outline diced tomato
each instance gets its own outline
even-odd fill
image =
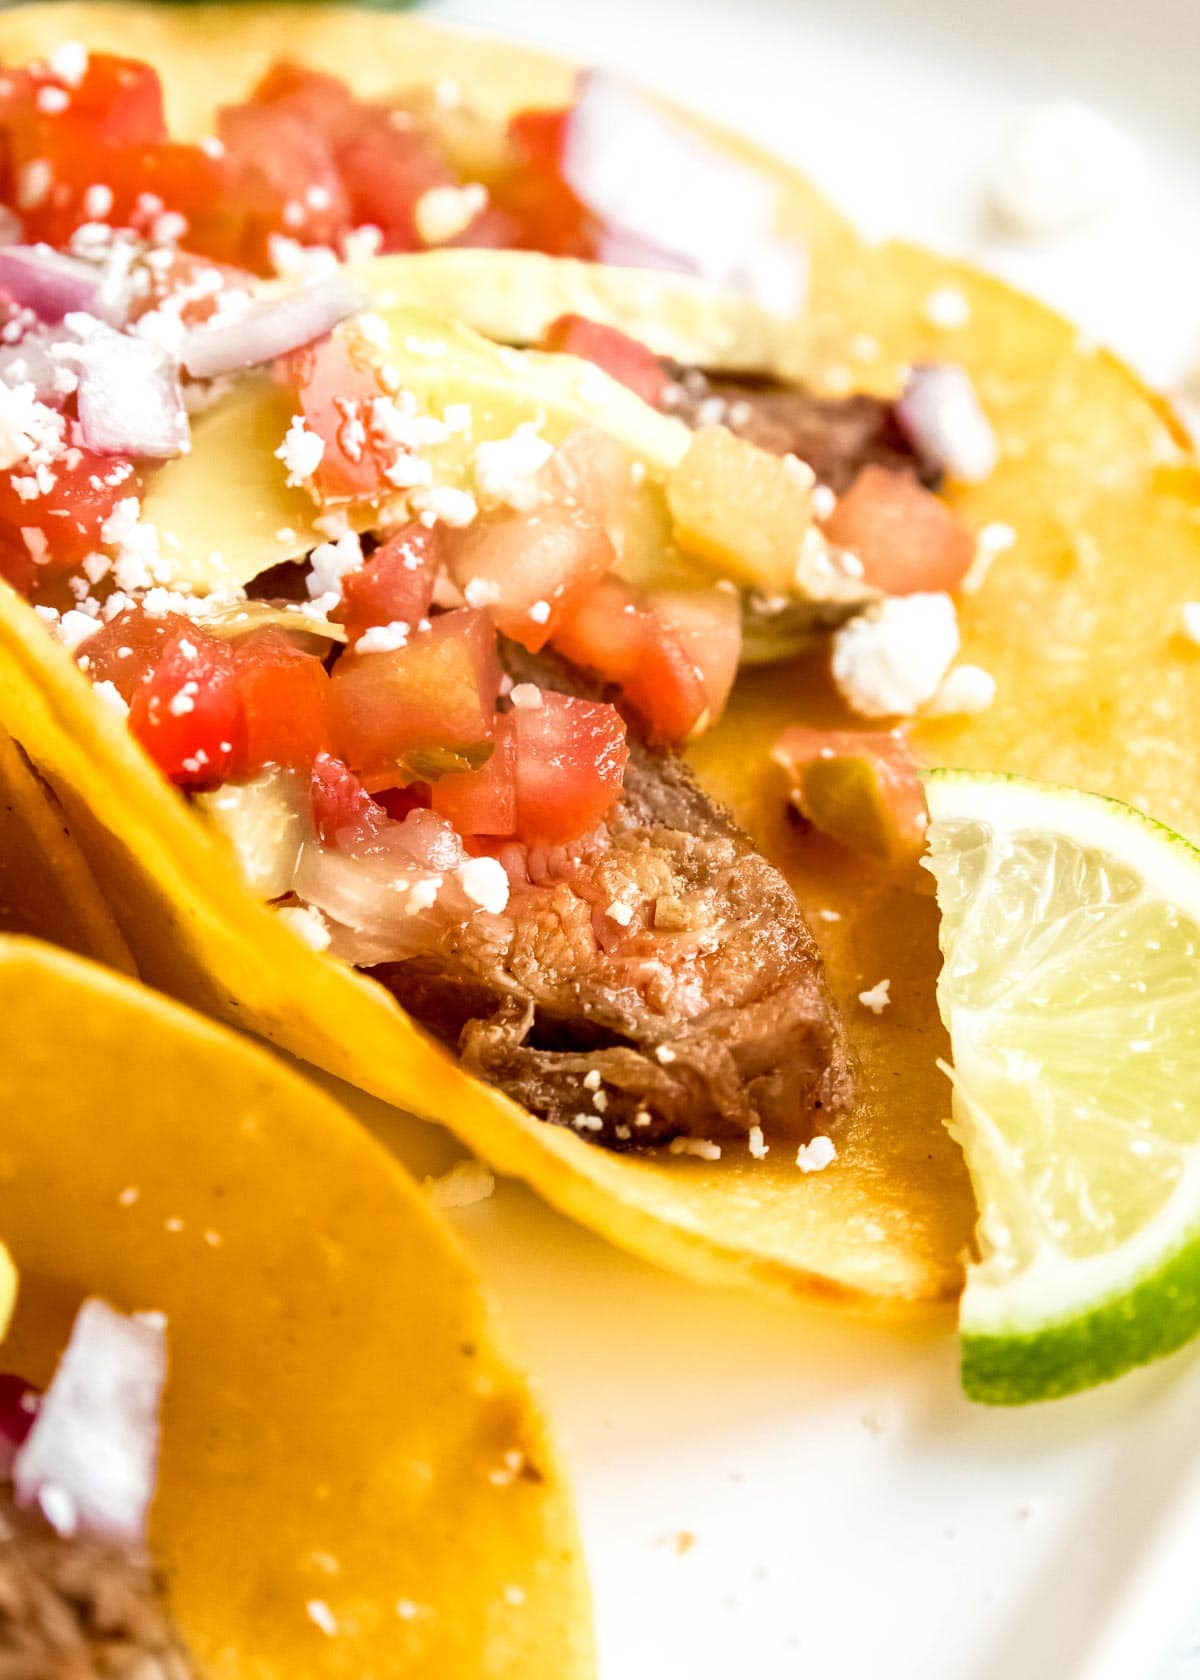
[[[412,811],[431,808],[431,791],[429,785],[424,783],[413,783],[406,786],[381,789],[369,796],[385,811],[388,817],[397,822],[403,822]]]
[[[343,579],[341,600],[331,616],[347,628],[352,643],[369,628],[402,622],[414,625],[428,615],[441,559],[441,528],[428,528],[415,521],[395,532],[360,568]]]
[[[370,225],[380,229],[384,252],[414,251],[424,248],[415,228],[414,212],[417,201],[429,188],[455,184],[455,176],[430,138],[415,127],[397,126],[390,111],[382,107],[359,107],[351,124],[337,143],[337,160],[349,199],[353,225]]]
[[[322,133],[331,136],[337,135],[353,104],[353,97],[347,83],[340,79],[287,60],[280,60],[269,68],[252,92],[252,103],[262,106],[285,105]]]
[[[350,201],[328,139],[301,113],[282,104],[262,105],[252,103],[221,109],[216,127],[237,180],[237,197],[257,227],[255,256],[261,262],[266,255],[268,234],[278,230],[309,244],[332,244],[351,223]]]
[[[242,724],[230,772],[233,778],[249,778],[270,763],[306,769],[318,754],[329,750],[332,740],[329,699],[329,677],[319,658],[296,647],[283,630],[272,626],[248,635],[232,645]]]
[[[540,705],[517,708],[511,713],[516,737],[517,833],[528,842],[565,843],[584,835],[605,817],[620,792],[628,756],[625,725],[615,707],[542,690]]]
[[[24,593],[36,594],[40,585],[75,569],[86,555],[102,546],[101,528],[121,499],[138,495],[138,481],[130,462],[81,448],[70,448],[51,468],[55,480],[49,491],[25,501],[17,492],[13,480],[21,474],[0,473],[0,574]]]
[[[615,559],[612,543],[601,527],[583,511],[549,504],[531,513],[489,514],[458,533],[451,552],[451,571],[464,593],[474,583],[489,592],[489,610],[499,630],[531,651],[537,651],[551,638],[569,605],[610,569]]]
[[[98,52],[89,53],[84,72],[77,85],[66,90],[70,101],[62,116],[69,117],[93,147],[154,143],[167,139],[162,85],[156,69],[144,61]]]
[[[577,314],[564,314],[551,323],[544,333],[540,348],[553,352],[570,354],[590,361],[633,391],[651,406],[658,407],[669,381],[662,362],[646,345],[616,328],[599,323]]]
[[[632,591],[619,577],[609,575],[585,592],[565,609],[553,635],[553,645],[563,656],[582,669],[592,671],[612,683],[622,685],[632,677],[642,656],[650,628],[647,615],[636,601]]]
[[[156,660],[131,695],[129,721],[131,731],[165,775],[180,787],[200,789],[216,786],[228,778],[239,751],[241,712],[234,658],[228,644],[189,623],[164,637]]]
[[[909,476],[871,463],[861,469],[849,491],[840,498],[823,527],[828,540],[854,553],[863,564],[865,582],[889,594],[954,590],[960,585],[974,558],[974,537],[944,502]]]
[[[618,686],[627,704],[639,714],[652,740],[674,744],[687,740],[701,724],[714,723],[723,710],[737,670],[741,647],[740,610],[736,596],[719,590],[657,591],[640,600],[620,578],[609,576],[575,602],[554,635],[554,646],[566,659]]]
[[[320,753],[314,761],[310,787],[314,824],[322,844],[333,845],[341,838],[350,850],[354,844],[372,839],[383,832],[391,819],[341,760],[327,753]]]
[[[432,809],[451,823],[459,834],[465,836],[512,836],[516,831],[517,816],[516,759],[516,732],[513,718],[507,714],[496,717],[492,754],[479,770],[447,774],[432,784],[430,797]]]
[[[386,395],[380,379],[380,370],[358,341],[337,333],[280,359],[276,366],[276,379],[294,390],[307,428],[323,440],[325,452],[313,478],[314,489],[322,501],[365,500],[387,488],[383,470],[391,463],[388,453],[378,447],[369,436],[372,401]]]
[[[820,730],[797,725],[785,730],[772,748],[771,757],[784,769],[792,784],[791,803],[823,834],[879,860],[912,861],[924,851],[928,813],[916,764],[902,732]]]
[[[622,686],[624,699],[639,715],[651,740],[665,744],[681,743],[689,737],[701,722],[706,709],[705,690],[702,675],[674,633],[662,621],[652,620],[637,668]]]
[[[424,780],[418,755],[467,752],[492,739],[500,676],[493,626],[482,612],[464,609],[435,617],[429,630],[417,631],[405,646],[388,652],[350,653],[338,660],[331,681],[334,734],[338,752],[368,786],[386,787],[405,780]]]
[[[111,682],[128,705],[135,693],[154,667],[168,641],[194,627],[185,616],[175,613],[153,616],[139,606],[124,609],[86,640],[80,651],[79,662],[93,682]]]
[[[570,109],[521,111],[510,120],[509,133],[520,164],[491,188],[493,203],[513,219],[519,232],[516,243],[526,249],[542,250],[550,254],[592,258],[596,257],[601,227],[566,182],[561,170]]]
[[[652,616],[674,636],[699,678],[709,723],[715,723],[724,710],[738,670],[741,653],[741,605],[736,590],[714,587],[688,590],[660,590],[648,592],[645,603]]]

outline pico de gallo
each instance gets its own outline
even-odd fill
[[[367,256],[473,247],[671,269],[798,301],[779,278],[794,254],[772,242],[757,195],[742,216],[740,266],[669,216],[658,231],[635,202],[622,222],[594,135],[637,105],[602,77],[585,81],[574,106],[489,123],[440,88],[364,102],[337,78],[281,62],[201,140],[172,139],[153,66],[69,45],[40,63],[0,71],[0,574],[33,604],[163,773],[233,839],[250,882],[315,944],[368,966],[410,949],[395,918],[498,916],[548,851],[591,845],[620,804],[632,750],[675,751],[720,719],[743,658],[743,623],[823,626],[838,687],[863,717],[896,719],[937,698],[958,649],[952,597],[976,562],[976,541],[934,489],[943,468],[967,478],[990,471],[995,443],[965,375],[946,367],[917,370],[899,402],[823,400],[677,365],[616,325],[569,311],[548,322],[534,350],[539,366],[600,369],[599,398],[574,424],[546,427],[540,388],[509,433],[474,432],[495,389],[456,390],[453,343],[408,330],[401,349],[434,368],[419,399],[357,263]],[[180,539],[144,515],[160,475],[190,451],[193,423],[241,386],[286,396],[290,420],[260,468],[307,497],[317,541],[281,530],[282,557],[248,575],[185,588]],[[912,846],[920,795],[899,733],[786,741],[780,752],[806,817],[881,854]],[[627,564],[648,471],[656,477],[657,540],[678,562],[656,578]],[[609,947],[648,931],[622,898],[595,907]],[[823,800],[812,793],[833,756],[854,766]],[[565,665],[577,681],[539,680]]]

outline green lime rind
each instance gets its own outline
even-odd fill
[[[1017,1405],[1058,1398],[1113,1380],[1132,1369],[1173,1353],[1200,1333],[1200,1238],[1199,1234],[1131,1288],[1066,1321],[1035,1330],[996,1335],[962,1330],[961,1382],[968,1399],[992,1405]]]

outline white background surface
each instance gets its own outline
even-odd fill
[[[574,1474],[593,1576],[604,1680],[1079,1680],[1166,1680],[1200,1675],[1200,1631],[1175,1633],[1200,1596],[1200,1360],[1184,1355],[1091,1396],[1012,1413],[969,1407],[960,1396],[949,1324],[903,1333],[844,1324],[824,1313],[684,1286],[606,1248],[510,1184],[491,1201],[453,1217],[480,1260],[547,1401]],[[452,0],[425,9],[520,36],[625,70],[738,124],[796,160],[871,231],[908,233],[950,251],[968,251],[1059,304],[1166,386],[1200,362],[1200,3],[1192,0],[830,0],[603,0]],[[1141,187],[1106,226],[1048,251],[997,241],[983,220],[979,180],[1006,121],[1036,99],[1069,94],[1094,102],[1139,140],[1146,153]],[[457,1153],[426,1127],[404,1135],[433,1171]]]

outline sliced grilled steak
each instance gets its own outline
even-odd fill
[[[862,467],[869,463],[915,474],[926,484],[936,488],[939,473],[917,457],[896,419],[894,403],[863,393],[840,398],[818,397],[798,387],[750,377],[736,379],[676,368],[664,407],[691,426],[720,423],[760,447],[777,454],[794,453],[812,467],[817,479],[840,495],[848,489]]]
[[[173,1629],[164,1604],[161,1587],[148,1560],[139,1553],[85,1539],[60,1537],[38,1513],[17,1508],[9,1486],[0,1495],[0,1680],[198,1680],[199,1673]]]
[[[685,764],[632,742],[622,797],[602,830],[570,848],[510,848],[505,858],[515,885],[503,916],[480,915],[449,934],[436,952],[371,970],[414,1017],[460,1053],[465,1065],[547,1121],[572,1127],[610,1147],[627,1150],[687,1135],[701,1139],[745,1135],[754,1125],[807,1137],[817,1112],[845,1102],[849,1081],[840,1029],[815,944],[787,883],[719,806],[700,789]],[[558,661],[505,648],[514,677],[566,692],[589,693],[588,682]]]

